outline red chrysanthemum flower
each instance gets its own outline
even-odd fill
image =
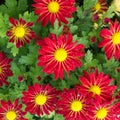
[[[64,35],[62,35],[57,38],[56,37],[53,33],[51,36],[52,37],[45,38],[43,42],[41,44],[41,49],[39,51],[39,55],[40,53],[39,59],[38,66],[44,66],[44,67],[43,71],[48,74],[50,74],[54,73],[55,74],[55,78],[56,80],[59,76],[61,80],[62,78],[63,80],[63,73],[65,70],[68,74],[70,70],[71,71],[72,71],[76,68],[80,67],[82,64],[80,60],[83,55],[84,55],[83,51],[84,45],[76,43],[78,42],[72,42],[72,34],[68,34],[68,36]]]
[[[114,57],[117,61],[120,57],[120,23],[116,20],[115,22],[109,21],[110,25],[110,28],[105,28],[100,31],[100,35],[103,39],[99,44],[98,46],[101,47],[105,47],[105,48],[104,50],[106,55],[108,59],[111,59],[113,55]]]
[[[57,113],[62,114],[64,116],[65,120],[90,120],[90,116],[92,115],[91,110],[89,109],[91,105],[91,101],[90,101],[91,99],[90,98],[85,96],[85,94],[82,94],[77,91],[77,89],[72,89],[68,90],[64,90],[62,94],[60,96],[60,100],[58,102],[57,106],[58,110],[57,108]]]
[[[9,42],[11,42],[17,45],[15,46],[18,48],[24,45],[24,43],[30,43],[30,39],[31,41],[35,36],[35,32],[34,32],[29,28],[34,25],[33,24],[32,22],[27,22],[21,18],[18,20],[13,19],[15,18],[9,18],[9,20],[12,25],[10,29],[11,30],[8,30],[6,34],[9,38]]]
[[[113,106],[112,111],[114,113],[112,113],[114,117],[114,120],[120,120],[120,102],[116,102]]]
[[[2,101],[1,100],[0,113],[0,120],[28,120],[22,117],[27,113],[25,112],[23,112],[22,109],[22,104],[18,104],[18,100],[17,98],[14,102],[13,104],[11,101],[6,102]]]
[[[94,101],[94,106],[93,106],[90,108],[93,113],[93,118],[90,120],[119,120],[116,116],[118,112],[116,111],[120,111],[119,110],[117,106],[119,104],[111,104],[111,102],[106,103],[102,103],[97,101],[95,103]]]
[[[98,0],[98,1],[94,7],[93,6],[92,13],[93,11],[92,19],[94,22],[98,20],[100,18],[102,18],[102,14],[108,10],[108,6],[106,0]]]
[[[8,77],[13,75],[12,70],[11,72],[10,67],[11,67],[10,62],[13,60],[8,58],[7,59],[6,55],[1,52],[0,53],[0,86],[2,86],[4,84],[8,84],[7,79]]]
[[[97,14],[102,13],[103,13],[107,11],[108,10],[108,6],[106,0],[98,0],[98,1],[95,6],[94,6],[92,10],[93,14],[99,13]]]
[[[39,17],[37,21],[39,22],[42,21],[42,25],[45,26],[50,20],[50,22],[53,26],[55,21],[57,18],[59,22],[69,23],[68,22],[66,19],[66,18],[70,18],[72,17],[72,13],[76,11],[76,10],[75,6],[74,8],[75,0],[34,0],[34,2],[37,2],[31,6],[34,6],[35,8],[35,15],[36,13]]]
[[[80,78],[79,78],[82,85],[78,85],[77,87],[79,90],[79,91],[84,93],[85,94],[91,95],[92,97],[96,99],[96,98],[100,98],[103,101],[108,101],[112,100],[112,95],[114,91],[116,88],[116,86],[114,85],[110,85],[110,81],[111,83],[112,79],[110,79],[108,75],[105,75],[104,73],[100,72],[99,74],[97,69],[95,72],[91,72],[89,75],[87,72],[84,72],[84,76],[80,76]]]
[[[40,85],[36,83],[34,86],[29,86],[29,88],[27,92],[25,92],[27,91],[23,92],[24,97],[23,95],[22,99],[23,103],[27,104],[26,105],[26,111],[30,112],[32,114],[38,114],[36,115],[41,116],[45,114],[48,114],[56,109],[57,96],[58,92],[48,84],[46,85]]]

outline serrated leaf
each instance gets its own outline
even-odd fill
[[[19,0],[18,3],[18,9],[20,12],[25,11],[28,6],[27,4],[27,0]]]
[[[73,24],[70,28],[71,33],[75,33],[75,32],[78,28],[78,26],[74,26]]]
[[[34,14],[34,12],[30,12],[26,11],[26,13],[25,11],[23,15],[21,14],[19,14],[19,18],[22,18],[27,21],[36,22],[37,18],[37,15]]]
[[[103,14],[103,18],[112,18],[114,15],[114,5],[112,4],[113,5],[109,6],[108,10],[106,10],[108,11]]]
[[[36,62],[35,61],[36,59],[34,58],[36,58],[34,54],[28,54],[25,56],[21,56],[21,58],[19,60],[20,63],[23,64],[30,65]]]
[[[6,32],[8,29],[9,25],[9,21],[8,20],[9,16],[6,14],[2,15],[4,14],[0,13],[0,37],[3,37],[1,38],[6,37]]]
[[[16,48],[15,44],[11,43],[8,43],[7,46],[7,48],[11,48],[11,52],[14,57],[19,53],[19,49],[17,48]]]
[[[33,115],[27,112],[27,115],[26,113],[25,118],[27,118],[29,120],[34,120],[33,117]]]
[[[12,8],[16,6],[17,5],[17,1],[15,0],[6,0],[5,3],[5,4],[9,9],[9,7]]]
[[[119,62],[117,60],[116,62],[114,58],[110,59],[112,60],[106,60],[106,63],[103,64],[104,67],[109,68],[107,67],[112,68],[116,68],[119,64]]]
[[[93,54],[88,50],[86,54],[85,55],[85,61],[88,62],[92,61],[93,58]]]
[[[97,2],[97,0],[84,0],[83,6],[85,10],[90,9],[94,6],[95,6],[95,5]]]
[[[83,11],[82,7],[77,7],[77,17],[81,19],[82,17],[83,19]]]
[[[86,47],[84,48],[88,48],[90,43],[88,42],[90,42],[88,38],[88,36],[84,35],[86,36],[81,37],[77,39],[79,44],[82,44]]]
[[[50,32],[56,34],[58,37],[62,32],[63,28],[62,24],[60,27],[59,24],[58,20],[56,20],[54,24],[54,28],[50,28]]]
[[[18,0],[20,1],[14,0],[5,0],[5,6],[3,3],[0,7],[0,11],[5,14],[7,14],[12,17],[19,17],[17,15],[25,11],[27,7],[27,0]],[[23,6],[23,10],[22,8]]]
[[[58,114],[55,115],[53,120],[64,120],[64,117],[62,115]]]

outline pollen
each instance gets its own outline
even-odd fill
[[[59,3],[55,1],[53,1],[49,3],[47,7],[48,7],[48,11],[51,13],[57,13],[59,11],[60,7]]]
[[[100,3],[99,2],[95,5],[95,9],[98,11],[100,11],[101,7]]]
[[[55,59],[59,62],[62,62],[66,60],[67,56],[67,52],[64,48],[60,48],[56,50],[54,54]]]
[[[89,92],[91,92],[95,94],[100,95],[101,94],[101,90],[99,86],[94,85],[89,88]]]
[[[99,119],[105,119],[107,115],[107,111],[108,112],[106,108],[103,108],[99,109],[96,113],[96,117]]]
[[[41,95],[37,95],[35,98],[35,103],[38,105],[44,105],[45,104],[47,100],[47,96],[40,94]]]
[[[19,38],[20,38],[24,37],[25,33],[25,28],[23,26],[19,26],[15,28],[14,31],[14,35]]]
[[[0,65],[0,74],[2,74],[2,67]]]
[[[113,34],[112,37],[112,41],[114,45],[120,44],[120,32],[117,32]]]
[[[17,116],[16,112],[12,111],[8,111],[6,114],[6,116],[7,120],[14,120],[18,117]]]
[[[81,101],[77,100],[76,100],[72,102],[71,105],[71,110],[75,112],[78,112],[82,110],[83,106]]]

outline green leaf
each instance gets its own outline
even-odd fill
[[[88,50],[85,56],[85,61],[87,62],[91,62],[93,58],[93,54]]]
[[[14,57],[19,53],[19,49],[17,48],[16,48],[15,44],[11,43],[8,42],[7,47],[7,48],[11,48],[11,52]]]
[[[106,58],[106,63],[103,64],[104,67],[108,69],[108,67],[110,71],[111,71],[117,67],[119,66],[119,62],[117,61],[113,58],[111,60],[107,60]]]
[[[83,31],[82,33],[82,37],[80,37],[77,39],[79,44],[84,44],[85,48],[89,48],[90,44],[90,42],[89,37],[87,32]]]
[[[30,51],[26,54],[21,56],[19,60],[20,65],[21,64],[30,65],[35,64],[38,56],[37,51],[38,53],[38,46],[36,46],[36,45],[32,43],[32,40],[31,42],[28,46],[28,49]]]
[[[19,13],[21,13],[26,10],[27,6],[28,8],[27,0],[19,0],[18,3],[18,7]]]
[[[98,67],[98,61],[95,59],[93,59],[93,54],[88,50],[86,54],[85,53],[85,58],[84,65],[82,66],[84,70],[86,70],[90,68],[91,67]]]
[[[113,17],[115,13],[114,12],[114,5],[112,4],[113,5],[109,6],[108,10],[106,10],[108,11],[103,14],[103,18],[112,18]]]
[[[9,16],[6,14],[3,15],[1,12],[0,14],[0,37],[2,38],[6,37],[6,33],[8,29],[9,25],[9,20],[8,22]]]
[[[70,28],[71,33],[75,33],[76,30],[77,32],[78,26],[72,25],[71,25]]]
[[[58,20],[56,20],[54,24],[54,28],[50,28],[50,32],[56,34],[58,37],[62,32],[63,28],[62,24],[60,27],[59,24]]]
[[[21,56],[21,59],[20,57],[19,61],[21,64],[31,65],[36,62],[36,55],[28,53],[26,56]]]
[[[25,118],[27,118],[29,120],[34,120],[33,117],[33,115],[28,112],[27,113],[25,116]]]
[[[95,5],[97,2],[97,0],[84,0],[83,6],[85,10],[91,9],[94,5],[95,7]]]
[[[19,13],[19,18],[22,18],[27,21],[36,22],[37,18],[37,15],[34,14],[34,12],[29,12],[27,11],[22,14],[24,15],[20,14]]]
[[[18,2],[15,0],[5,0],[5,6],[3,3],[0,7],[0,11],[5,14],[7,14],[12,17],[19,17],[17,15],[25,11],[27,7],[27,0],[19,0]]]
[[[81,7],[77,7],[77,16],[79,19],[83,18],[83,8]]]
[[[28,75],[31,79],[32,77],[33,83],[38,82],[38,81],[37,77],[40,76],[43,80],[46,75],[42,70],[43,69],[36,64],[36,66],[34,67],[30,67],[30,72],[29,70]]]
[[[55,115],[53,120],[64,120],[64,117],[62,115],[58,114]]]

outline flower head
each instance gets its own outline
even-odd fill
[[[35,86],[29,86],[29,87],[28,91],[23,92],[23,96],[22,100],[24,104],[25,102],[26,106],[26,111],[28,111],[32,114],[37,114],[39,116],[46,114],[48,114],[54,110],[56,109],[57,95],[57,94],[56,90],[49,85],[48,84],[46,85],[40,85],[36,83],[36,84],[33,85]]]
[[[37,21],[40,22],[38,21],[42,21],[42,25],[45,26],[50,20],[50,22],[53,26],[55,21],[57,18],[59,22],[62,22],[67,23],[68,21],[67,22],[66,18],[70,18],[72,17],[72,13],[76,11],[76,10],[75,6],[74,8],[75,0],[34,0],[34,2],[37,2],[31,6],[34,6],[35,8],[35,15],[36,13],[39,17]]]
[[[106,0],[98,0],[98,1],[95,6],[94,6],[92,10],[93,12],[93,14],[99,13],[98,14],[106,12],[108,10],[108,6]]]
[[[3,100],[1,101],[0,112],[0,120],[28,120],[22,117],[27,113],[25,112],[23,112],[22,109],[22,104],[18,104],[18,99],[16,99],[13,104],[11,101],[5,102]]]
[[[78,42],[73,42],[72,39],[72,34],[68,34],[66,37],[66,35],[62,35],[57,38],[56,37],[53,33],[50,37],[44,39],[44,40],[41,44],[41,49],[39,51],[39,55],[40,53],[39,59],[38,66],[44,66],[44,67],[43,71],[48,74],[54,74],[56,80],[59,76],[61,80],[62,78],[63,80],[63,73],[65,70],[68,74],[70,72],[68,71],[72,71],[76,68],[80,67],[82,64],[80,60],[83,55],[84,55],[83,50],[84,46],[81,44],[76,43]]]
[[[100,98],[103,101],[108,101],[112,100],[112,95],[114,91],[116,88],[116,86],[112,85],[110,85],[110,83],[112,79],[110,79],[108,75],[106,75],[103,73],[102,72],[98,73],[97,69],[95,72],[91,72],[89,75],[87,72],[84,72],[84,76],[80,76],[80,78],[79,78],[82,85],[77,86],[78,89],[79,87],[79,91],[83,92],[84,94],[88,94],[92,96],[92,97],[96,99],[96,98]]]
[[[9,42],[11,42],[17,45],[15,46],[18,48],[24,45],[24,43],[29,43],[31,39],[32,40],[35,36],[35,32],[32,31],[29,27],[33,26],[33,23],[31,22],[27,22],[21,18],[18,20],[13,19],[15,18],[9,18],[9,20],[12,25],[10,29],[11,30],[6,31],[8,32],[6,33],[9,38]]]
[[[58,108],[57,113],[62,114],[64,116],[65,120],[89,120],[90,117],[92,113],[91,112],[89,108],[91,105],[90,98],[87,97],[83,94],[78,92],[77,89],[71,89],[69,90],[64,90],[64,91],[60,96],[60,100],[58,102],[57,106]]]
[[[119,17],[120,15],[120,1],[118,0],[113,0],[112,3],[114,7],[114,11]]]
[[[2,86],[4,84],[8,84],[7,79],[8,77],[13,75],[12,71],[10,69],[11,65],[10,64],[12,60],[12,59],[7,58],[6,55],[1,52],[0,53],[0,86]]]
[[[105,28],[100,31],[100,36],[102,37],[102,41],[100,42],[98,46],[100,47],[104,47],[105,48],[104,50],[107,57],[107,59],[111,59],[113,55],[114,57],[117,61],[120,57],[120,24],[117,20],[114,22],[110,21],[109,24],[110,22],[110,28]]]
[[[92,120],[118,120],[116,115],[118,114],[118,110],[119,112],[117,105],[119,104],[113,104],[112,106],[111,102],[103,103],[97,101],[93,104],[95,105],[90,108],[91,109],[93,113],[93,117]],[[120,108],[120,105],[119,106]]]

